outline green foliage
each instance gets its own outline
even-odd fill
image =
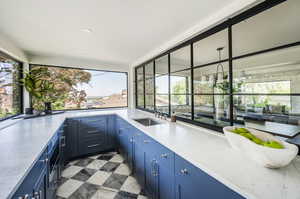
[[[176,83],[172,88],[172,93],[186,93],[186,81],[184,78],[183,80],[176,82]],[[173,100],[177,102],[178,104],[182,105],[186,104],[186,96],[184,95],[174,95],[173,98]]]
[[[85,91],[78,91],[77,86],[78,84],[87,83],[91,80],[91,74],[83,70],[75,69],[67,69],[54,67],[34,66],[31,70],[24,73],[24,77],[21,82],[29,93],[32,95],[33,107],[38,110],[43,110],[45,102],[51,102],[53,110],[64,109],[65,103],[70,102],[76,103],[78,108],[82,102],[86,100],[86,96]]]

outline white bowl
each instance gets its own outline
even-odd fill
[[[230,131],[237,127],[229,126],[223,128],[224,133],[230,144],[233,148],[240,151],[247,156],[261,165],[268,168],[279,168],[287,166],[298,154],[298,147],[294,145],[278,139],[271,134],[260,131],[254,129],[246,128],[248,130],[254,135],[259,138],[265,141],[269,140],[272,141],[276,141],[280,143],[284,146],[284,149],[277,149],[263,146],[259,145],[244,137]]]

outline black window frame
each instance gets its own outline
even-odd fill
[[[54,110],[57,111],[70,111],[87,110],[98,110],[113,109],[117,109],[128,108],[128,102],[129,98],[128,93],[128,84],[129,86],[128,72],[116,71],[92,69],[88,68],[79,67],[75,67],[61,66],[54,65],[36,64],[29,64],[29,69],[30,71],[32,67],[37,66],[48,67],[52,67],[68,69],[74,69],[85,70],[96,71],[105,72],[120,73],[124,73],[126,76],[126,87],[127,95],[126,106],[114,107],[95,108],[91,108],[73,109],[68,109]],[[30,107],[33,108],[32,100],[32,96],[30,95],[29,94]]]
[[[229,93],[225,95],[230,97],[230,104],[229,102],[230,113],[229,117],[231,127],[234,123],[234,117],[233,113],[234,107],[234,101],[233,97],[238,94],[233,93],[233,61],[239,59],[256,55],[264,53],[300,45],[300,41],[293,43],[285,45],[253,52],[235,57],[233,57],[232,40],[232,26],[269,9],[282,3],[288,0],[267,0],[229,19],[194,37],[170,49],[135,67],[135,73],[137,70],[137,68],[144,67],[144,65],[150,62],[154,62],[154,72],[155,70],[155,60],[159,58],[164,56],[168,56],[168,65],[169,87],[169,109],[168,118],[171,114],[171,108],[170,75],[171,75],[170,68],[170,57],[171,53],[181,48],[191,45],[190,53],[191,59],[191,67],[183,70],[191,70],[191,93],[190,91],[191,99],[191,119],[177,117],[177,119],[185,122],[217,131],[222,132],[222,128],[214,125],[199,122],[194,120],[194,79],[194,69],[215,64],[222,62],[228,62],[229,68]],[[228,59],[225,59],[201,65],[194,66],[194,58],[193,45],[197,42],[208,37],[225,29],[229,30],[228,31]],[[136,108],[145,111],[152,112],[154,111],[148,110],[144,107],[138,107],[136,102]],[[291,92],[290,96],[300,96],[300,94],[292,94]],[[139,96],[135,95],[135,101],[137,102]],[[154,97],[154,105],[156,105],[156,101],[156,97]],[[270,95],[283,95],[281,94],[267,94]],[[154,110],[156,110],[156,106],[155,106]],[[154,94],[156,95],[156,91]]]
[[[13,118],[24,113],[24,91],[23,87],[18,81],[19,86],[20,96],[20,103],[19,101],[20,107],[19,106],[20,112],[16,114],[1,118],[0,117],[0,122],[5,121],[5,120]],[[5,58],[10,59],[18,63],[19,65],[19,75],[18,80],[21,80],[23,78],[23,74],[24,66],[23,62],[20,61],[5,53],[1,51],[0,52],[0,56],[1,56]]]

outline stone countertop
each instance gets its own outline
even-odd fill
[[[298,157],[287,167],[275,170],[264,168],[258,165],[230,147],[225,137],[221,134],[207,129],[186,124],[181,122],[173,123],[164,120],[160,120],[162,124],[146,127],[134,121],[133,118],[150,117],[154,115],[143,111],[126,109],[116,110],[94,111],[72,111],[61,114],[25,120],[20,120],[9,126],[0,130],[0,157],[1,161],[0,168],[0,198],[9,198],[24,178],[46,146],[51,138],[66,118],[75,117],[82,117],[95,115],[116,114],[124,119],[143,132],[190,162],[232,189],[247,198],[252,199],[300,199],[300,158]]]

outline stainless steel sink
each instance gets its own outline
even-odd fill
[[[132,119],[135,121],[145,126],[151,126],[160,124],[160,123],[150,118],[141,118],[137,119]]]

